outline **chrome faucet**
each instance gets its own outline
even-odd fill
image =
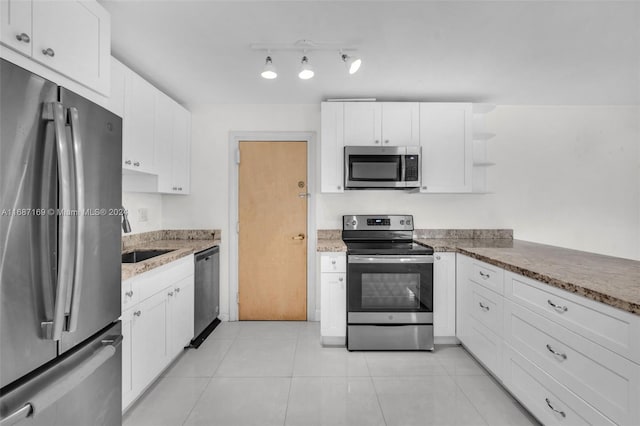
[[[127,211],[123,206],[122,209],[122,229],[124,233],[128,233],[132,232],[131,226],[129,221],[128,219],[128,215]]]

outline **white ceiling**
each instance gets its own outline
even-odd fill
[[[640,104],[640,2],[586,1],[334,1],[114,1],[100,0],[101,4],[112,14],[112,54],[187,106],[217,103],[315,103],[329,97],[374,97],[384,100],[470,101],[503,104]],[[264,80],[259,76],[266,54],[250,49],[252,43],[292,43],[300,39],[357,45],[364,64],[356,75],[348,75],[336,52],[310,52],[310,61],[317,71],[314,80],[302,81],[296,77],[300,54],[293,52],[274,52],[271,57],[280,74],[276,80]]]

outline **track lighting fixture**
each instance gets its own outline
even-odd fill
[[[273,79],[277,78],[277,72],[272,62],[271,56],[267,56],[266,58],[264,67],[261,76],[266,79]]]
[[[305,54],[301,60],[301,64],[299,74],[298,72],[298,76],[300,79],[307,80],[313,78],[315,73],[314,73],[313,69],[309,63],[308,58]]]
[[[354,54],[357,52],[357,47],[343,44],[344,43],[319,43],[304,39],[293,43],[283,44],[252,44],[250,49],[267,52],[267,54],[261,76],[266,79],[275,79],[278,75],[272,62],[271,51],[288,52],[298,52],[301,56],[298,74],[299,78],[305,80],[313,78],[315,73],[309,62],[308,52],[327,51],[338,52],[340,61],[344,63],[349,73],[353,74],[357,72],[362,64],[362,59]],[[314,61],[317,61],[317,56],[314,56]],[[277,58],[282,61],[281,57]]]
[[[356,73],[359,69],[361,65],[362,61],[359,57],[353,56],[340,52],[341,61],[342,60],[345,64],[350,74]]]

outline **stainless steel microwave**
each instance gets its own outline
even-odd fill
[[[345,178],[345,189],[400,189],[419,188],[421,184],[421,148],[416,146],[377,147],[373,146],[346,146],[344,150]]]

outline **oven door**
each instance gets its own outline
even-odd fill
[[[433,319],[433,255],[348,255],[347,295],[348,324],[431,324]]]

